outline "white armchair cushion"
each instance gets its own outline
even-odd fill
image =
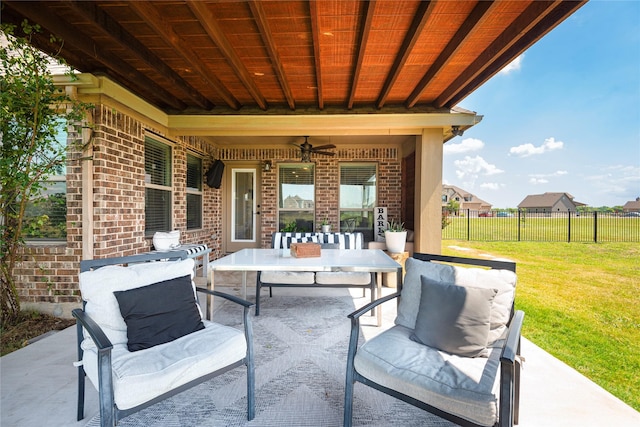
[[[80,273],[79,281],[82,297],[86,304],[85,311],[103,330],[113,344],[127,344],[127,326],[120,312],[118,302],[113,291],[123,291],[149,285],[166,280],[193,274],[194,259],[187,259],[174,262],[151,262],[132,265],[128,267],[118,266],[107,266],[94,270]],[[193,290],[195,299],[195,285]]]
[[[511,309],[515,295],[515,289],[517,277],[514,271],[463,267],[445,265],[434,262],[423,261],[413,258],[408,258],[405,263],[406,273],[403,283],[403,287],[395,323],[411,329],[415,327],[421,296],[421,276],[425,276],[435,281],[453,283],[459,286],[467,286],[492,289],[496,289],[497,293],[492,303],[488,346],[492,345],[504,332],[510,316]]]
[[[244,358],[247,350],[245,337],[241,330],[204,320],[205,329],[186,335],[171,342],[135,352],[128,352],[126,342],[115,345],[112,351],[114,398],[118,408],[123,410],[137,406],[161,394]],[[98,383],[97,360],[96,347],[86,339],[82,344],[84,351],[83,363],[85,371],[95,387]]]
[[[355,356],[354,363],[356,371],[370,380],[483,426],[493,426],[497,419],[499,399],[499,349],[490,349],[489,357],[471,358],[452,355],[410,340],[412,330],[402,326],[395,326],[361,345]]]

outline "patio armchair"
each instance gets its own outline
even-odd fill
[[[518,423],[520,368],[520,339],[524,313],[513,309],[516,280],[515,263],[510,262],[414,253],[406,262],[406,273],[403,285],[399,291],[370,303],[349,315],[352,325],[347,360],[344,418],[344,426],[351,426],[354,409],[354,384],[359,382],[459,425],[469,427],[510,427]],[[360,327],[359,318],[378,304],[399,299],[398,311],[394,326],[359,346]],[[450,263],[477,266],[471,268]]]
[[[84,418],[85,376],[89,378],[99,394],[101,426],[114,426],[122,418],[230,370],[243,365],[247,367],[247,419],[254,419],[255,384],[252,328],[248,314],[253,304],[228,294],[194,287],[193,282],[194,261],[179,253],[155,253],[115,258],[81,261],[80,285],[84,308],[72,310],[77,321],[78,381],[78,421]],[[203,319],[196,292],[214,295],[237,304],[243,309],[244,331]]]

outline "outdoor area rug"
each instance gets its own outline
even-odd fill
[[[165,426],[169,427],[232,426],[314,427],[343,425],[344,391],[350,322],[347,317],[355,308],[352,296],[305,297],[277,295],[277,288],[273,298],[264,297],[259,318],[253,316],[256,374],[256,415],[253,421],[246,421],[246,369],[238,368],[121,420],[118,425],[124,427]],[[449,427],[453,424],[358,383],[355,389],[353,426],[420,426]],[[241,328],[241,309],[226,301],[214,315],[214,320]],[[88,422],[88,427],[99,427],[99,415]],[[368,298],[355,298],[364,305]]]

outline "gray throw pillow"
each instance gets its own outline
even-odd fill
[[[405,261],[405,269],[406,273],[403,281],[402,292],[395,322],[398,325],[404,326],[410,329],[415,329],[416,320],[419,308],[421,293],[421,276],[426,276],[434,280],[453,283],[455,282],[455,271],[453,266],[434,262],[424,261],[411,257]]]
[[[451,354],[468,357],[475,357],[483,355],[487,345],[490,327],[491,306],[497,292],[496,289],[479,288],[459,286],[452,283],[440,282],[421,276],[422,291],[415,329],[410,338],[415,341]]]

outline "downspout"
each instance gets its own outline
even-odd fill
[[[83,141],[82,164],[82,260],[88,260],[93,259],[93,240],[94,233],[93,208],[94,204],[93,195],[94,194],[93,187],[93,144],[91,140],[93,136],[93,114],[89,112],[86,123],[82,129]]]
[[[85,260],[93,259],[93,237],[94,233],[93,210],[93,127],[94,123],[93,110],[89,110],[83,120],[80,134],[81,138],[82,153],[80,158],[81,164],[81,185],[82,207],[82,259]],[[68,96],[73,99],[77,99],[77,86],[66,86],[65,89]]]

